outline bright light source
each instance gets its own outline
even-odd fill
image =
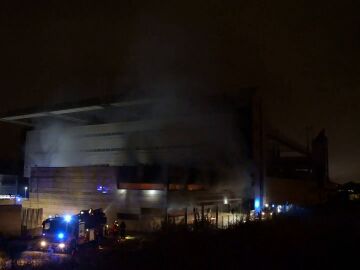
[[[119,193],[122,194],[126,194],[126,189],[119,189]]]
[[[256,212],[260,212],[260,199],[258,198],[256,198],[254,202],[254,207]]]
[[[28,189],[28,187],[26,186],[24,188],[26,192]]]
[[[64,219],[66,222],[70,222],[72,218],[70,215],[66,215],[65,214]]]
[[[56,236],[60,239],[63,239],[64,238],[64,234],[62,233],[60,233]]]
[[[269,206],[269,204],[265,204],[265,207],[268,208]]]
[[[265,212],[260,213],[264,216],[265,214]]]
[[[41,248],[42,247],[45,247],[47,245],[46,241],[42,240],[40,243]]]
[[[65,244],[64,243],[60,243],[59,246],[59,248],[64,249],[65,248]]]
[[[224,204],[228,204],[228,198],[226,197],[224,197]]]
[[[153,196],[157,194],[157,190],[146,190],[146,193],[151,196]]]
[[[17,197],[16,200],[17,202],[21,202],[21,198],[19,197]]]
[[[272,208],[276,207],[274,206],[276,205],[272,204]]]

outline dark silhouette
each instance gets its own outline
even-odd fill
[[[126,225],[124,221],[123,220],[120,224],[120,237],[121,239],[125,239],[126,227]]]

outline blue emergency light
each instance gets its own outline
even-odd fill
[[[72,218],[71,217],[70,215],[66,215],[65,214],[64,219],[66,222],[70,222]]]
[[[63,239],[64,237],[64,233],[58,233],[57,237],[60,239]]]
[[[260,203],[260,198],[256,198],[254,202],[254,207],[256,212],[260,212],[261,208]]]

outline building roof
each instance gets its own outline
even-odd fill
[[[168,111],[175,112],[177,109],[185,111],[189,108],[196,110],[199,104],[205,101],[206,107],[217,106],[220,104],[227,104],[231,103],[232,106],[223,106],[223,108],[232,107],[240,107],[249,106],[252,97],[254,93],[254,89],[250,88],[245,88],[234,96],[202,96],[184,97],[180,98],[173,96],[159,97],[149,96],[130,99],[117,96],[99,98],[84,100],[80,102],[75,102],[59,104],[52,106],[32,108],[9,112],[4,115],[0,116],[0,121],[32,127],[44,123],[57,121],[62,123],[79,125],[100,124],[142,119],[146,115],[157,113],[162,113],[166,115]]]
[[[126,120],[130,118],[136,118],[146,110],[150,106],[160,101],[157,99],[139,99],[137,100],[129,100],[118,102],[113,102],[103,103],[98,100],[90,100],[76,104],[65,104],[46,108],[42,110],[36,109],[29,109],[18,112],[12,112],[0,118],[0,121],[12,123],[32,127],[41,122],[55,121],[73,124],[97,124],[113,122],[115,115],[118,120]]]

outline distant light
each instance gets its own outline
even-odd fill
[[[258,198],[256,198],[254,202],[254,207],[256,212],[260,212],[260,199]]]
[[[40,242],[40,246],[43,247],[45,247],[47,245],[46,240],[45,242],[44,240]]]
[[[108,193],[109,189],[105,186],[100,185],[98,186],[97,187],[97,191],[98,191],[105,194],[106,193]]]
[[[43,233],[42,235],[45,236],[47,234]]]
[[[72,218],[71,215],[66,215],[65,214],[64,219],[66,222],[70,222]]]
[[[274,206],[276,205],[272,204],[272,208],[276,207]]]
[[[80,214],[84,214],[83,210],[82,212],[81,210]]]
[[[26,192],[28,189],[28,187],[26,186],[24,188]]]
[[[59,239],[63,239],[64,238],[64,234],[62,233],[60,233],[57,235]]]
[[[260,213],[263,215],[265,215],[265,212]]]
[[[265,204],[265,207],[268,208],[269,206],[269,204]]]
[[[125,189],[119,189],[119,193],[122,194],[126,194],[127,190]]]
[[[65,248],[65,244],[64,243],[60,243],[59,246],[59,248],[64,249]]]
[[[146,193],[151,196],[153,196],[157,194],[157,190],[146,190]]]
[[[52,215],[47,216],[50,218],[52,218]]]
[[[277,208],[277,212],[280,213],[281,213],[281,208],[282,208],[280,204]]]
[[[19,202],[21,202],[21,198],[20,197],[16,197],[16,201]]]
[[[224,204],[228,204],[228,198],[226,197],[224,197]]]

